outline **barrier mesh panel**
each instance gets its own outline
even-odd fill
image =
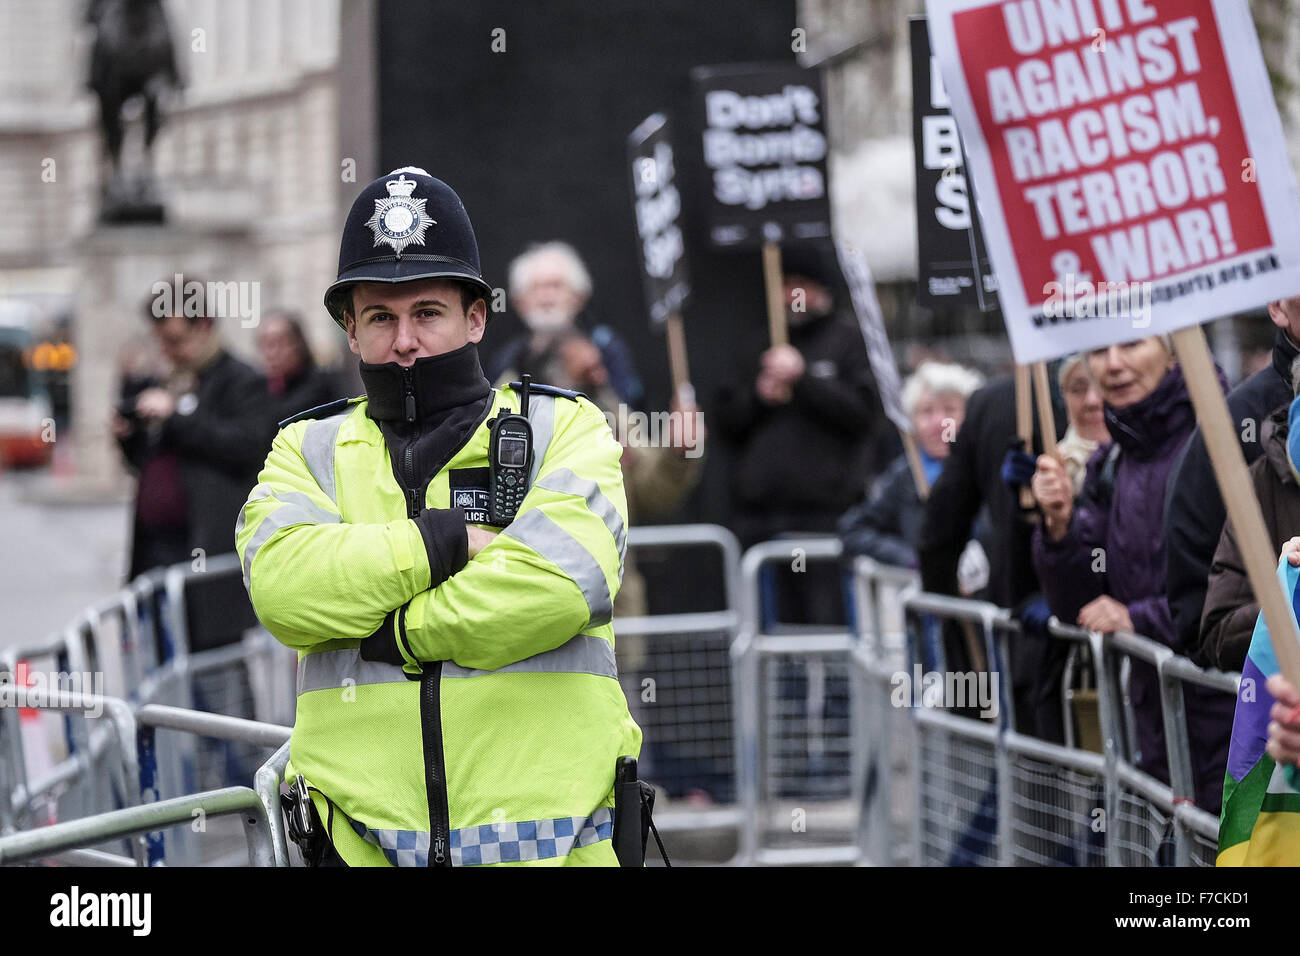
[[[997,826],[998,805],[995,751],[991,744],[927,723],[918,724],[919,755],[920,864],[950,866],[997,865],[999,852]]]
[[[1016,865],[1064,866],[1103,866],[1105,829],[1104,782],[1101,776],[1014,752],[1010,757],[1012,792],[1010,821],[1012,862]]]

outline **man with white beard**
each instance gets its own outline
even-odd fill
[[[600,350],[602,362],[609,375],[610,385],[620,401],[633,408],[639,407],[644,392],[626,344],[612,329],[603,325],[589,325],[579,321],[591,296],[592,284],[590,276],[581,258],[573,247],[561,240],[532,245],[509,265],[509,291],[511,304],[529,331],[506,344],[488,362],[486,373],[496,385],[518,380],[521,373],[531,373],[538,381],[548,381],[546,367],[557,360],[554,347],[572,328],[579,327]]]

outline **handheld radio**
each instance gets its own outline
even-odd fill
[[[528,410],[530,376],[524,373],[521,377],[520,400],[520,412],[516,414],[504,410],[490,423],[489,462],[489,523],[503,528],[512,522],[527,492],[533,457],[532,430],[527,416]]]

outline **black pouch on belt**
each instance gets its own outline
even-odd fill
[[[614,826],[613,839],[614,849],[621,867],[644,867],[649,838],[652,832],[666,866],[672,866],[653,823],[652,815],[655,799],[655,791],[652,785],[637,778],[637,761],[630,757],[620,757],[616,765]]]
[[[645,841],[642,835],[646,828],[642,818],[642,803],[640,785],[637,775],[637,762],[634,757],[619,757],[616,765],[613,846],[621,867],[640,867],[644,866]]]

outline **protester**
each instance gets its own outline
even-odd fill
[[[1245,570],[1245,564],[1231,519],[1225,522],[1223,533],[1214,556],[1208,581],[1199,642],[1200,657],[1206,664],[1225,670],[1240,670],[1244,664],[1259,611],[1259,607]],[[1297,484],[1288,438],[1292,402],[1279,407],[1261,426],[1261,440],[1265,453],[1248,468],[1274,552],[1278,552],[1293,532],[1300,530],[1300,488]]]
[[[1225,522],[1226,511],[1202,435],[1197,428],[1171,478],[1164,524],[1168,542],[1167,561],[1168,600],[1178,645],[1199,661],[1201,623],[1211,562]],[[1227,407],[1248,465],[1262,455],[1261,425],[1274,409],[1292,399],[1291,367],[1300,351],[1300,296],[1270,303],[1267,311],[1276,328],[1271,367],[1255,374],[1227,395]]]
[[[1295,798],[1300,791],[1300,694],[1282,674],[1267,623],[1262,614],[1256,622],[1242,670],[1241,688],[1237,698],[1231,744],[1223,790],[1223,809],[1219,832],[1217,866],[1295,866],[1300,864],[1300,832],[1296,825],[1300,804]],[[1283,544],[1277,566],[1292,609],[1292,623],[1300,582],[1296,569],[1300,567],[1300,537],[1293,537]]]
[[[849,510],[840,520],[838,530],[847,554],[869,556],[882,564],[918,568],[916,546],[924,516],[924,507],[907,455],[900,455],[877,481],[868,501]],[[964,419],[966,400],[982,382],[982,376],[959,365],[925,362],[905,381],[901,393],[901,405],[911,421],[928,489],[938,477]]]
[[[610,385],[618,400],[632,407],[640,406],[644,391],[628,347],[609,326],[592,322],[585,311],[592,295],[592,282],[589,272],[576,250],[566,242],[553,241],[533,245],[512,261],[509,267],[509,292],[512,305],[529,332],[510,341],[493,355],[486,368],[487,376],[499,385],[518,379],[521,373],[529,373],[541,382],[545,380],[538,370],[554,359],[555,346],[567,331],[574,329],[583,331],[599,349],[610,379]]]
[[[1029,552],[1033,526],[1026,521],[1012,490],[1003,479],[1003,466],[1009,450],[1018,444],[1015,415],[1016,399],[1013,379],[1005,376],[975,391],[967,402],[965,419],[942,470],[927,499],[917,548],[923,588],[934,593],[958,594],[958,564],[968,541],[970,528],[981,509],[986,509],[991,527],[989,601],[1013,609],[1039,590]],[[1041,449],[1038,418],[1033,420],[1032,450]],[[1062,416],[1053,409],[1059,439]]]
[[[1153,336],[1088,352],[1087,364],[1101,391],[1113,444],[1102,446],[1089,462],[1087,479],[1077,505],[1066,467],[1057,457],[1041,455],[1031,486],[1044,518],[1034,537],[1034,562],[1050,608],[1059,619],[1101,632],[1133,631],[1179,650],[1165,594],[1165,546],[1159,521],[1168,476],[1180,450],[1195,426],[1195,415],[1184,378],[1167,338]],[[1218,694],[1189,686],[1184,690],[1197,799],[1202,808],[1218,812],[1231,723],[1231,701]],[[1134,713],[1139,767],[1165,782],[1169,779],[1156,669],[1134,657],[1129,687]]]
[[[820,249],[795,247],[783,251],[783,282],[790,343],[766,349],[756,363],[738,370],[715,395],[716,428],[730,443],[732,526],[744,548],[781,535],[834,534],[840,516],[861,497],[867,481],[866,462],[870,437],[882,418],[861,330],[854,322],[836,312],[831,267]],[[806,572],[768,576],[765,589],[765,616],[785,622],[843,625],[841,584],[837,569],[810,566]]]
[[[318,368],[304,333],[300,316],[295,311],[276,309],[264,314],[258,328],[257,343],[265,371],[270,399],[268,415],[277,423],[298,413],[342,397],[342,393],[324,370]]]
[[[1110,440],[1106,425],[1101,394],[1096,382],[1089,376],[1083,353],[1077,353],[1062,361],[1058,374],[1058,380],[1065,402],[1069,424],[1064,436],[1058,444],[1058,451],[1064,461],[1076,498],[1081,491],[1086,473],[1086,464],[1099,445]]]
[[[927,499],[917,550],[924,591],[956,596],[961,593],[959,568],[978,515],[985,510],[990,527],[986,551],[990,562],[987,600],[1020,613],[1039,597],[1039,586],[1031,561],[1032,524],[1020,509],[1016,491],[1003,480],[1003,466],[1009,450],[1019,446],[1015,419],[1016,399],[1013,379],[1002,378],[973,393],[968,402],[965,419],[942,470]],[[1061,673],[1063,661],[1048,661],[1055,646],[1042,639],[1013,643],[1009,663],[1017,726],[1019,731],[1057,742],[1063,740],[1059,696],[1054,697],[1052,677]],[[970,659],[965,635],[955,626],[946,626],[947,667],[952,671],[971,670],[981,662]],[[1030,447],[1042,448],[1036,418]],[[1064,418],[1053,409],[1057,424]]]

